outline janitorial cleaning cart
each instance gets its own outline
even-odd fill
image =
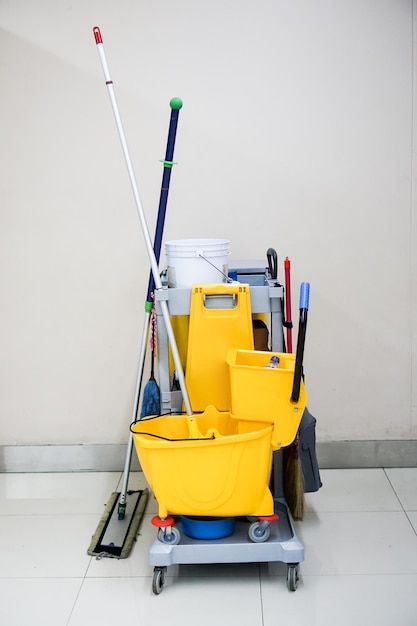
[[[295,441],[307,400],[302,375],[302,340],[296,354],[285,353],[283,333],[283,287],[262,263],[239,263],[230,266],[226,275],[220,263],[216,273],[224,282],[167,287],[157,290],[159,383],[161,390],[161,414],[135,422],[131,428],[141,466],[158,502],[158,514],[152,521],[158,528],[157,537],[150,550],[150,563],[154,566],[153,591],[157,594],[161,592],[167,567],[174,564],[279,561],[287,564],[287,583],[290,590],[297,589],[299,565],[304,559],[304,547],[297,538],[282,488],[282,449]],[[185,337],[186,346],[179,346],[192,413],[183,412],[183,398],[177,384],[177,374],[172,364],[169,340],[160,306],[161,302],[167,304],[173,327],[187,326],[178,335]],[[265,326],[271,330],[270,350],[254,350],[254,319],[266,319]],[[189,240],[196,259],[214,264],[204,247],[210,245],[210,240]],[[308,309],[309,285],[304,283],[300,296],[301,309]]]
[[[287,583],[289,590],[296,591],[299,574],[299,565],[304,559],[304,547],[297,538],[283,485],[285,470],[284,452],[294,445],[307,411],[302,366],[310,285],[303,282],[300,292],[300,314],[297,348],[294,354],[284,343],[284,330],[284,289],[278,278],[276,253],[272,248],[267,250],[267,262],[229,261],[229,241],[201,239],[166,242],[167,266],[161,274],[148,230],[104,52],[100,30],[95,26],[94,34],[122,146],[152,272],[157,323],[157,363],[160,397],[159,410],[131,423],[131,434],[141,467],[158,503],[158,513],[152,520],[158,534],[150,549],[150,562],[154,567],[152,590],[158,595],[163,589],[166,570],[170,565],[280,561],[287,564]],[[259,346],[259,332],[269,333],[268,341]],[[118,514],[123,517],[122,502]]]

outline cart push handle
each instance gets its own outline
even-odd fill
[[[300,311],[297,343],[293,385],[291,397],[291,402],[298,402],[300,394],[300,388],[303,372],[303,360],[307,320],[307,314],[309,306],[310,288],[310,283],[306,282],[303,282],[300,287],[299,310]]]
[[[267,252],[268,268],[271,280],[277,280],[278,276],[278,265],[277,252],[272,248],[268,248]]]

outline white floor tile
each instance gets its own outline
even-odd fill
[[[293,625],[326,626],[376,623],[380,626],[415,626],[417,622],[417,485],[417,468],[403,469],[322,470],[323,487],[319,492],[306,495],[307,508],[304,521],[295,523],[296,533],[305,546],[305,560],[301,565],[300,588],[294,593],[287,591],[285,563],[272,563],[177,565],[168,568],[164,591],[157,597],[152,592],[153,567],[149,563],[149,551],[157,532],[150,522],[158,506],[151,495],[137,540],[128,559],[96,559],[87,555],[87,549],[110,494],[122,488],[122,473],[20,474],[0,474],[0,624],[22,626],[30,623],[59,626],[112,625],[127,621],[142,626],[159,619],[173,626],[190,624],[228,626],[274,626],[279,622]],[[129,478],[129,489],[141,489],[147,486],[142,473],[134,471]]]
[[[346,469],[320,470],[323,486],[318,492],[310,493],[305,495],[306,503],[306,511],[400,511],[402,507],[383,469],[378,468],[364,469]],[[132,472],[129,477],[129,487],[133,489],[142,489],[148,486],[142,472]],[[157,502],[151,493],[147,508],[147,513],[155,515],[158,511]],[[120,491],[122,482],[122,477],[117,487]],[[416,484],[416,499],[417,497],[417,482]]]
[[[131,472],[129,476],[128,485],[128,489],[135,490],[147,488],[149,491],[149,496],[147,505],[146,509],[146,513],[150,515],[156,515],[158,512],[158,506],[153,494],[150,489],[144,476],[143,472]],[[117,487],[117,491],[121,491],[123,487],[123,476],[122,476]]]
[[[305,560],[301,567],[305,574],[316,575],[369,574],[396,574],[417,573],[417,537],[405,513],[397,512],[386,512],[382,513],[370,512],[307,513],[304,521],[295,524],[297,534],[305,547]]]
[[[184,578],[173,579],[167,576],[165,586],[161,594],[157,596],[151,592],[152,578],[86,579],[84,583],[68,626],[84,626],[91,623],[106,626],[123,623],[135,624],[135,626],[148,626],[152,623],[165,623],[171,626],[183,626],[197,623],[202,626],[263,626],[259,581],[259,577],[251,578]]]
[[[406,511],[417,511],[417,468],[387,468],[385,471],[402,505]]]
[[[56,515],[47,516],[37,515],[12,515],[8,516],[0,516],[0,577],[12,578],[17,577],[84,577],[91,558],[87,554],[87,549],[90,542],[93,528],[96,524],[96,516]]]
[[[87,572],[87,577],[108,577],[151,576],[154,568],[149,565],[149,553],[150,547],[156,537],[156,530],[150,521],[152,516],[145,514],[143,518],[137,539],[132,548],[130,555],[125,559],[103,558],[97,559],[93,556]]]
[[[149,564],[149,553],[152,543],[156,540],[157,530],[150,522],[151,516],[145,515],[136,541],[128,558],[124,559],[105,558],[97,559],[93,557],[87,571],[87,578],[139,576],[152,576],[154,567]],[[251,563],[245,564],[225,563],[227,564],[209,564],[195,565],[185,564],[169,566],[167,574],[172,577],[184,576],[189,577],[205,577],[209,576],[218,577],[237,577],[258,575],[258,564]]]
[[[386,475],[383,469],[353,469],[349,470],[343,469],[337,470],[320,470],[323,487],[317,492],[306,495],[306,511],[398,511],[402,509]]]
[[[139,471],[135,472],[130,472],[128,478],[128,489],[142,489],[146,487],[149,487],[143,472]],[[120,477],[117,487],[117,491],[122,489],[122,485],[124,478],[123,473]]]
[[[19,578],[9,579],[1,579],[0,586],[0,623],[4,626],[24,626],[28,625],[57,626],[66,626],[82,583],[82,578]]]
[[[180,577],[205,577],[228,578],[238,579],[244,577],[251,578],[251,577],[255,578],[259,577],[259,563],[222,563],[220,564],[183,564],[177,567],[177,575]],[[175,573],[175,568],[168,568],[168,573]]]
[[[414,530],[417,534],[417,511],[410,511],[412,512],[407,512],[407,516],[414,529]]]
[[[287,624],[293,626],[348,626],[356,625],[400,626],[415,626],[417,622],[417,575],[404,575],[346,576],[303,576],[295,593],[286,590],[284,579],[262,577],[261,588],[264,626],[277,626],[277,624]]]
[[[0,515],[11,514],[49,515],[60,514],[97,514],[99,519],[109,497],[116,489],[120,474],[111,472],[85,473],[74,473],[0,474]]]

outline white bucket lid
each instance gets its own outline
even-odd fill
[[[200,255],[209,257],[214,256],[222,256],[230,254],[230,241],[225,239],[208,239],[201,238],[199,239],[185,239],[168,241],[165,245],[166,249],[166,254],[169,256],[178,256],[176,255],[191,257],[200,256]]]

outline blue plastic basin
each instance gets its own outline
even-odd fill
[[[217,539],[229,536],[233,533],[235,524],[235,517],[195,517],[181,516],[181,520],[182,530],[184,534],[192,538],[199,539]]]

